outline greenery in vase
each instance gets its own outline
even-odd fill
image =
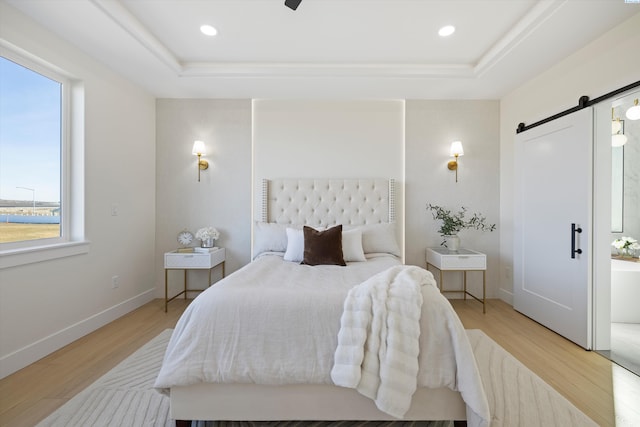
[[[462,229],[474,229],[482,231],[494,231],[497,225],[493,224],[488,224],[485,216],[474,212],[470,218],[466,219],[467,208],[463,206],[458,212],[453,212],[440,206],[428,204],[427,209],[431,211],[434,219],[442,221],[441,225],[438,231],[441,236],[450,236],[458,234]]]

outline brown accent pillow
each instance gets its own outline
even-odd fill
[[[303,226],[304,242],[304,254],[302,264],[313,265],[335,265],[346,266],[343,256],[342,245],[342,225],[338,225],[323,231],[319,231],[307,226]]]

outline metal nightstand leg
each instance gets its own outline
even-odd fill
[[[167,312],[168,302],[168,271],[169,270],[165,269],[165,300],[164,309],[165,313]]]
[[[482,294],[482,298],[479,298],[466,290],[466,271],[464,271],[464,298],[466,301],[466,295],[470,296],[476,300],[482,303],[483,307],[483,314],[486,314],[486,270],[482,270],[483,278]]]
[[[463,272],[463,291],[464,289],[463,299],[465,300],[468,298],[466,298],[468,293],[467,290],[467,272],[465,269]]]
[[[483,270],[483,297],[482,301],[483,305],[483,314],[486,314],[486,270]]]

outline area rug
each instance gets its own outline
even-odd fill
[[[506,427],[517,426],[522,427],[573,426],[588,427],[592,426],[597,427],[596,423],[589,418],[564,397],[529,369],[480,330],[467,330],[467,334],[472,345],[491,412],[491,426],[502,426]]]
[[[37,427],[66,426],[174,426],[169,416],[169,399],[156,392],[153,387],[172,330],[165,330],[41,422]],[[478,330],[468,330],[468,334],[476,356],[492,414],[491,426],[596,426],[593,422],[562,396],[482,332]],[[449,421],[423,421],[358,422],[350,421],[322,422],[302,422],[289,421],[264,423],[248,422],[220,422],[194,423],[194,427],[314,427],[448,427],[454,425]]]

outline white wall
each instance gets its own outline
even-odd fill
[[[157,101],[157,210],[156,281],[159,296],[163,296],[162,253],[176,247],[175,236],[182,228],[193,230],[209,223],[219,228],[223,235],[219,243],[228,250],[229,273],[250,260],[250,187],[259,192],[262,177],[391,177],[397,180],[398,200],[399,240],[406,247],[406,263],[424,266],[425,247],[440,245],[435,223],[425,208],[428,202],[455,207],[463,205],[485,214],[494,224],[499,218],[499,143],[498,138],[499,114],[497,101],[445,101],[351,100],[254,100],[252,125],[249,100],[180,100],[162,99]],[[487,274],[487,295],[495,297],[498,287],[498,231],[491,233],[468,231],[461,233],[465,246],[487,253],[489,266]],[[204,139],[210,152],[210,169],[202,173],[202,182],[196,182],[195,158],[189,153],[192,141],[197,138]],[[453,173],[446,168],[450,142],[455,138],[464,140],[465,156],[460,159],[459,183],[455,183]],[[461,287],[461,274],[451,273],[445,278],[448,288]],[[481,275],[469,275],[470,284],[481,283]],[[169,277],[174,288],[182,283],[180,277]],[[194,277],[194,287],[203,279]],[[406,198],[402,193],[406,184]],[[406,231],[402,232],[403,219]]]
[[[640,76],[640,56],[637,51],[640,44],[640,14],[636,14],[622,24],[575,53],[544,73],[515,90],[503,98],[500,103],[500,244],[500,298],[512,304],[513,293],[512,258],[513,251],[514,169],[514,141],[515,131],[520,121],[529,124],[577,105],[580,96],[586,95],[593,99],[599,96],[639,80]]]
[[[164,299],[164,281],[163,254],[178,247],[176,236],[181,230],[186,229],[194,233],[201,227],[214,226],[222,233],[216,245],[226,248],[225,274],[233,272],[250,261],[251,201],[251,102],[247,100],[173,99],[158,99],[156,105],[156,153],[157,175],[156,198],[156,296]],[[205,158],[209,163],[209,168],[201,172],[201,182],[197,181],[197,157],[191,154],[194,139],[204,141],[207,151]],[[200,289],[206,286],[206,271],[189,271],[189,288]],[[182,282],[181,272],[171,272],[169,279],[170,296],[178,292]],[[212,273],[221,276],[221,267]],[[192,247],[200,242],[194,240]]]
[[[314,178],[320,177],[339,178],[375,177],[396,179],[396,214],[398,221],[399,242],[402,248],[402,236],[404,212],[404,201],[402,191],[404,184],[404,101],[395,100],[363,101],[354,100],[348,101],[258,100],[254,102],[253,142],[254,188],[258,192],[262,178],[286,178],[291,177]]]
[[[0,372],[3,376],[30,363],[146,302],[154,297],[155,183],[155,105],[153,97],[113,73],[4,3],[0,3],[0,37],[44,60],[56,65],[83,82],[85,94],[85,219],[86,237],[91,242],[88,254],[8,268],[0,270]],[[112,289],[111,278],[114,274],[120,276],[120,287]],[[119,204],[119,216],[111,216],[111,204]]]
[[[461,206],[467,207],[470,212],[478,212],[486,216],[490,223],[499,223],[499,101],[440,101],[412,100],[406,102],[406,185],[407,263],[425,267],[425,247],[438,247],[442,241],[437,231],[439,224],[426,209],[428,203],[443,206],[457,211]],[[468,229],[460,233],[462,246],[482,252],[487,254],[487,297],[496,297],[499,288],[498,275],[498,252],[500,227],[488,234]],[[447,169],[450,145],[453,140],[462,140],[465,154],[459,158],[458,183],[455,182],[455,173]],[[447,289],[462,289],[462,273],[449,272],[442,278]],[[481,290],[482,276],[478,273],[469,273],[468,282],[476,295]]]

